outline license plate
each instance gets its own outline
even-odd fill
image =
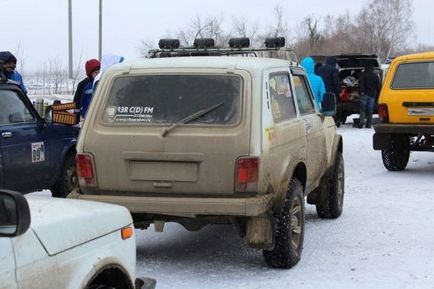
[[[407,109],[408,113],[408,115],[413,116],[433,116],[434,114],[434,108],[432,107],[420,107],[416,108],[409,108]]]

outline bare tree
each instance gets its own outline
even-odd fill
[[[398,50],[405,47],[407,41],[413,31],[412,12],[412,4],[410,0],[371,0],[366,7],[362,9],[357,19],[358,28],[366,33],[363,38],[364,42],[369,45],[371,49],[383,58],[388,58],[394,50]]]
[[[186,28],[179,30],[176,34],[180,40],[181,44],[185,46],[192,46],[193,42],[196,38],[214,38],[216,46],[221,46],[226,44],[229,38],[229,34],[225,33],[222,27],[223,17],[209,17],[204,20],[198,15],[196,18],[192,20]]]
[[[251,46],[257,46],[261,45],[258,42],[257,36],[258,30],[258,23],[252,24],[254,25],[249,25],[248,21],[244,18],[239,18],[233,17],[232,20],[232,30],[231,34],[235,37],[242,37],[249,38],[251,42]]]
[[[75,90],[79,80],[83,74],[82,72],[83,70],[83,51],[81,51],[80,54],[78,61],[75,68],[75,72],[73,73],[72,82],[71,81],[72,86],[72,90],[70,92],[69,87],[67,82],[66,88],[67,86],[67,91],[65,91],[69,94],[72,94]]]
[[[284,19],[284,14],[282,6],[278,4],[274,7],[273,11],[275,22],[267,27],[265,33],[260,36],[261,40],[265,40],[265,38],[270,37],[284,37],[287,41],[287,45],[288,47],[292,39],[290,37],[289,31],[289,27],[287,23]]]
[[[53,59],[55,60],[49,60],[49,77],[51,81],[50,84],[52,84],[52,93],[55,94],[61,94],[63,85],[64,85],[68,75],[67,70],[66,68],[62,67],[59,60],[57,59]]]

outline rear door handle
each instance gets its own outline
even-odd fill
[[[5,138],[11,138],[12,136],[12,132],[2,132],[2,137]]]

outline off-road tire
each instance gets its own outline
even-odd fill
[[[406,135],[395,135],[391,137],[391,142],[389,146],[389,149],[381,151],[383,163],[386,169],[390,171],[400,171],[405,169],[408,163],[410,154],[410,138]]]
[[[275,221],[274,244],[273,250],[263,250],[263,255],[266,262],[269,266],[276,268],[288,269],[297,264],[300,259],[303,247],[304,231],[304,204],[303,187],[299,179],[293,178],[289,186],[283,207],[279,213],[274,214]]]
[[[322,202],[316,205],[316,209],[318,217],[323,218],[331,219],[335,219],[339,217],[342,213],[343,209],[344,196],[345,190],[345,177],[344,162],[343,157],[341,152],[338,152],[336,156],[335,163],[333,169],[332,175],[328,186],[326,186],[326,191],[324,196],[321,196],[321,200]]]
[[[61,172],[58,179],[54,185],[51,190],[53,197],[64,198],[74,189],[78,189],[78,181],[76,167],[75,156],[73,153],[69,153],[65,158],[64,163],[62,167]]]

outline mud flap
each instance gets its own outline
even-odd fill
[[[269,250],[273,249],[274,243],[274,217],[270,214],[263,214],[258,216],[250,217],[247,223],[246,236],[246,242],[250,247],[258,249],[264,249]]]
[[[390,149],[391,137],[393,136],[390,134],[378,133],[374,133],[373,138],[373,149],[376,150],[385,150]]]

